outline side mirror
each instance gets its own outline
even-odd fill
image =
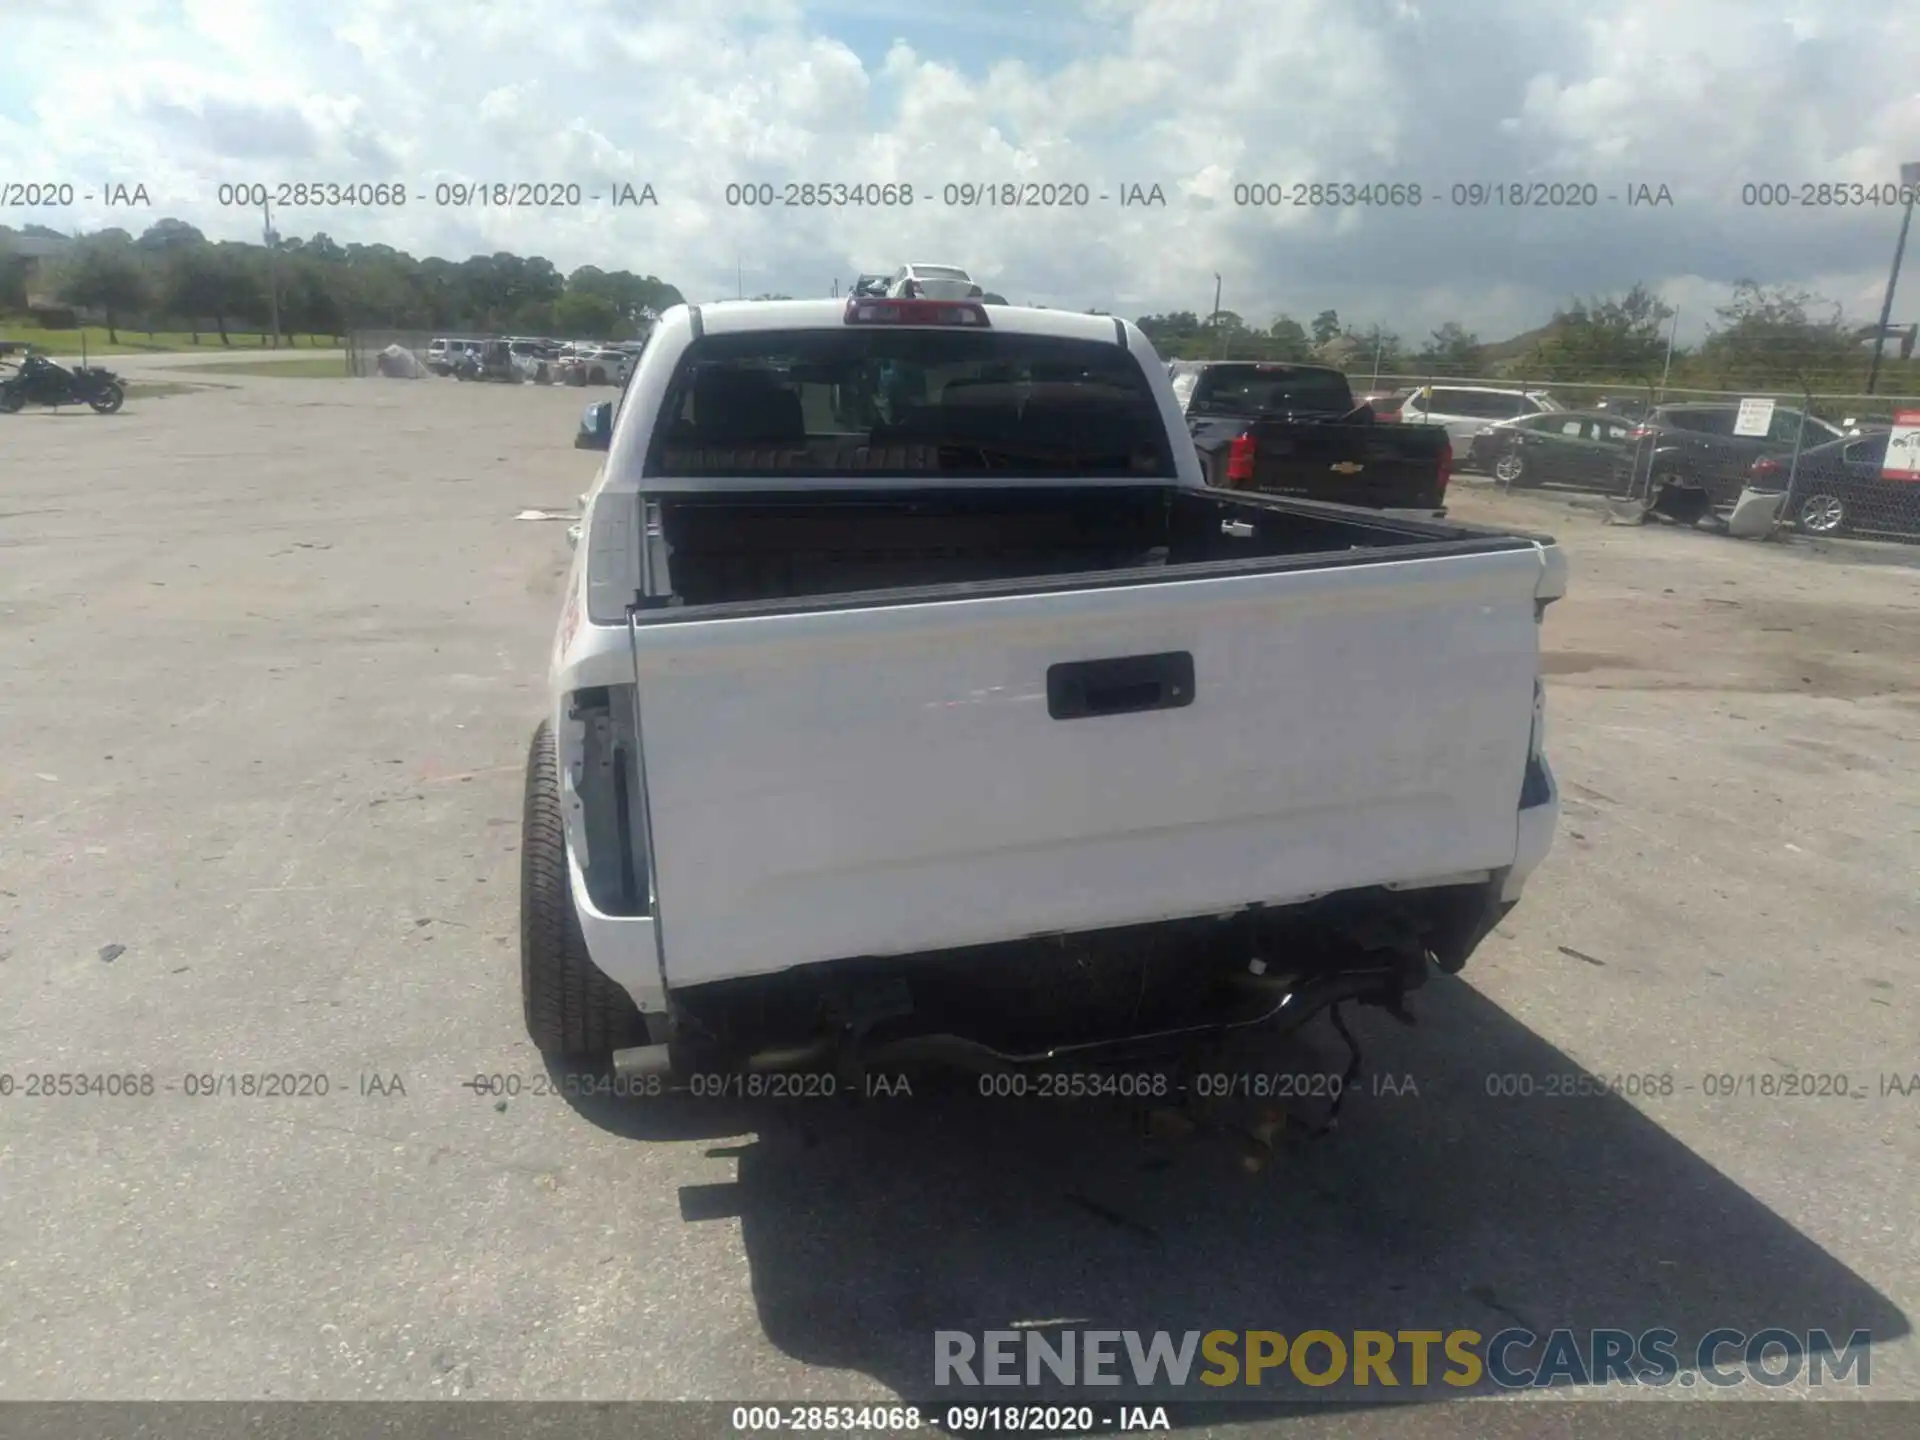
[[[586,407],[574,443],[576,449],[607,451],[610,446],[613,412],[612,402],[602,401]]]

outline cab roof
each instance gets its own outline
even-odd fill
[[[767,331],[844,328],[846,321],[846,298],[778,301],[747,301],[715,306],[674,307],[661,316],[662,327],[688,324],[691,310],[698,309],[702,328],[706,334],[734,334]],[[1116,317],[1019,306],[988,305],[991,331],[1079,340],[1116,344]],[[1135,327],[1123,322],[1130,336]]]

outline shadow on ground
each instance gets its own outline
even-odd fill
[[[935,1330],[981,1331],[1049,1321],[1084,1330],[1429,1330],[1673,1329],[1683,1364],[1697,1338],[1714,1328],[1827,1330],[1837,1344],[1864,1328],[1880,1343],[1909,1333],[1907,1318],[1868,1284],[1619,1098],[1489,1099],[1488,1074],[1580,1075],[1581,1067],[1466,985],[1448,979],[1417,994],[1418,1029],[1405,1030],[1374,1010],[1354,1017],[1369,1065],[1334,1135],[1283,1148],[1270,1170],[1249,1176],[1240,1149],[1216,1137],[1153,1139],[1126,1108],[1104,1103],[947,1098],[769,1106],[581,1107],[596,1122],[638,1137],[758,1134],[737,1150],[737,1182],[682,1191],[686,1219],[738,1216],[766,1336],[796,1361],[863,1372],[907,1396],[932,1397]],[[1282,1414],[1258,1392],[1189,1389],[1186,1400],[1246,1395],[1248,1420]],[[938,1392],[942,1403],[1004,1403],[1036,1392]],[[1098,1397],[1109,1404],[1148,1398],[1124,1388]],[[1290,1389],[1289,1402],[1336,1393]]]

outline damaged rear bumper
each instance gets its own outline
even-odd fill
[[[876,1069],[944,1069],[982,1073],[1164,1062],[1187,1064],[1242,1037],[1286,1035],[1346,1002],[1377,1006],[1410,1023],[1404,1002],[1438,970],[1453,974],[1510,909],[1506,871],[1475,882],[1410,891],[1369,890],[1271,910],[1258,907],[1232,915],[881,961],[835,962],[745,981],[718,982],[670,994],[667,1042],[621,1050],[613,1058],[615,1072],[628,1077],[828,1070],[845,1078]]]

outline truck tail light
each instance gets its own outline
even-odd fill
[[[976,300],[952,301],[912,299],[849,297],[843,323],[854,325],[950,326],[972,328],[990,328],[991,322],[984,303]]]
[[[1651,437],[1655,432],[1651,426],[1645,425],[1639,425],[1629,431],[1627,439],[1636,444]]]
[[[1438,489],[1440,497],[1443,501],[1450,481],[1452,461],[1452,450],[1450,442],[1443,444],[1440,454],[1438,465]]]
[[[1251,486],[1254,479],[1257,443],[1253,435],[1244,433],[1234,439],[1230,449],[1226,476],[1229,486]]]
[[[1758,484],[1781,481],[1785,476],[1786,468],[1779,460],[1771,458],[1763,458],[1754,462],[1750,470],[1750,480]]]

